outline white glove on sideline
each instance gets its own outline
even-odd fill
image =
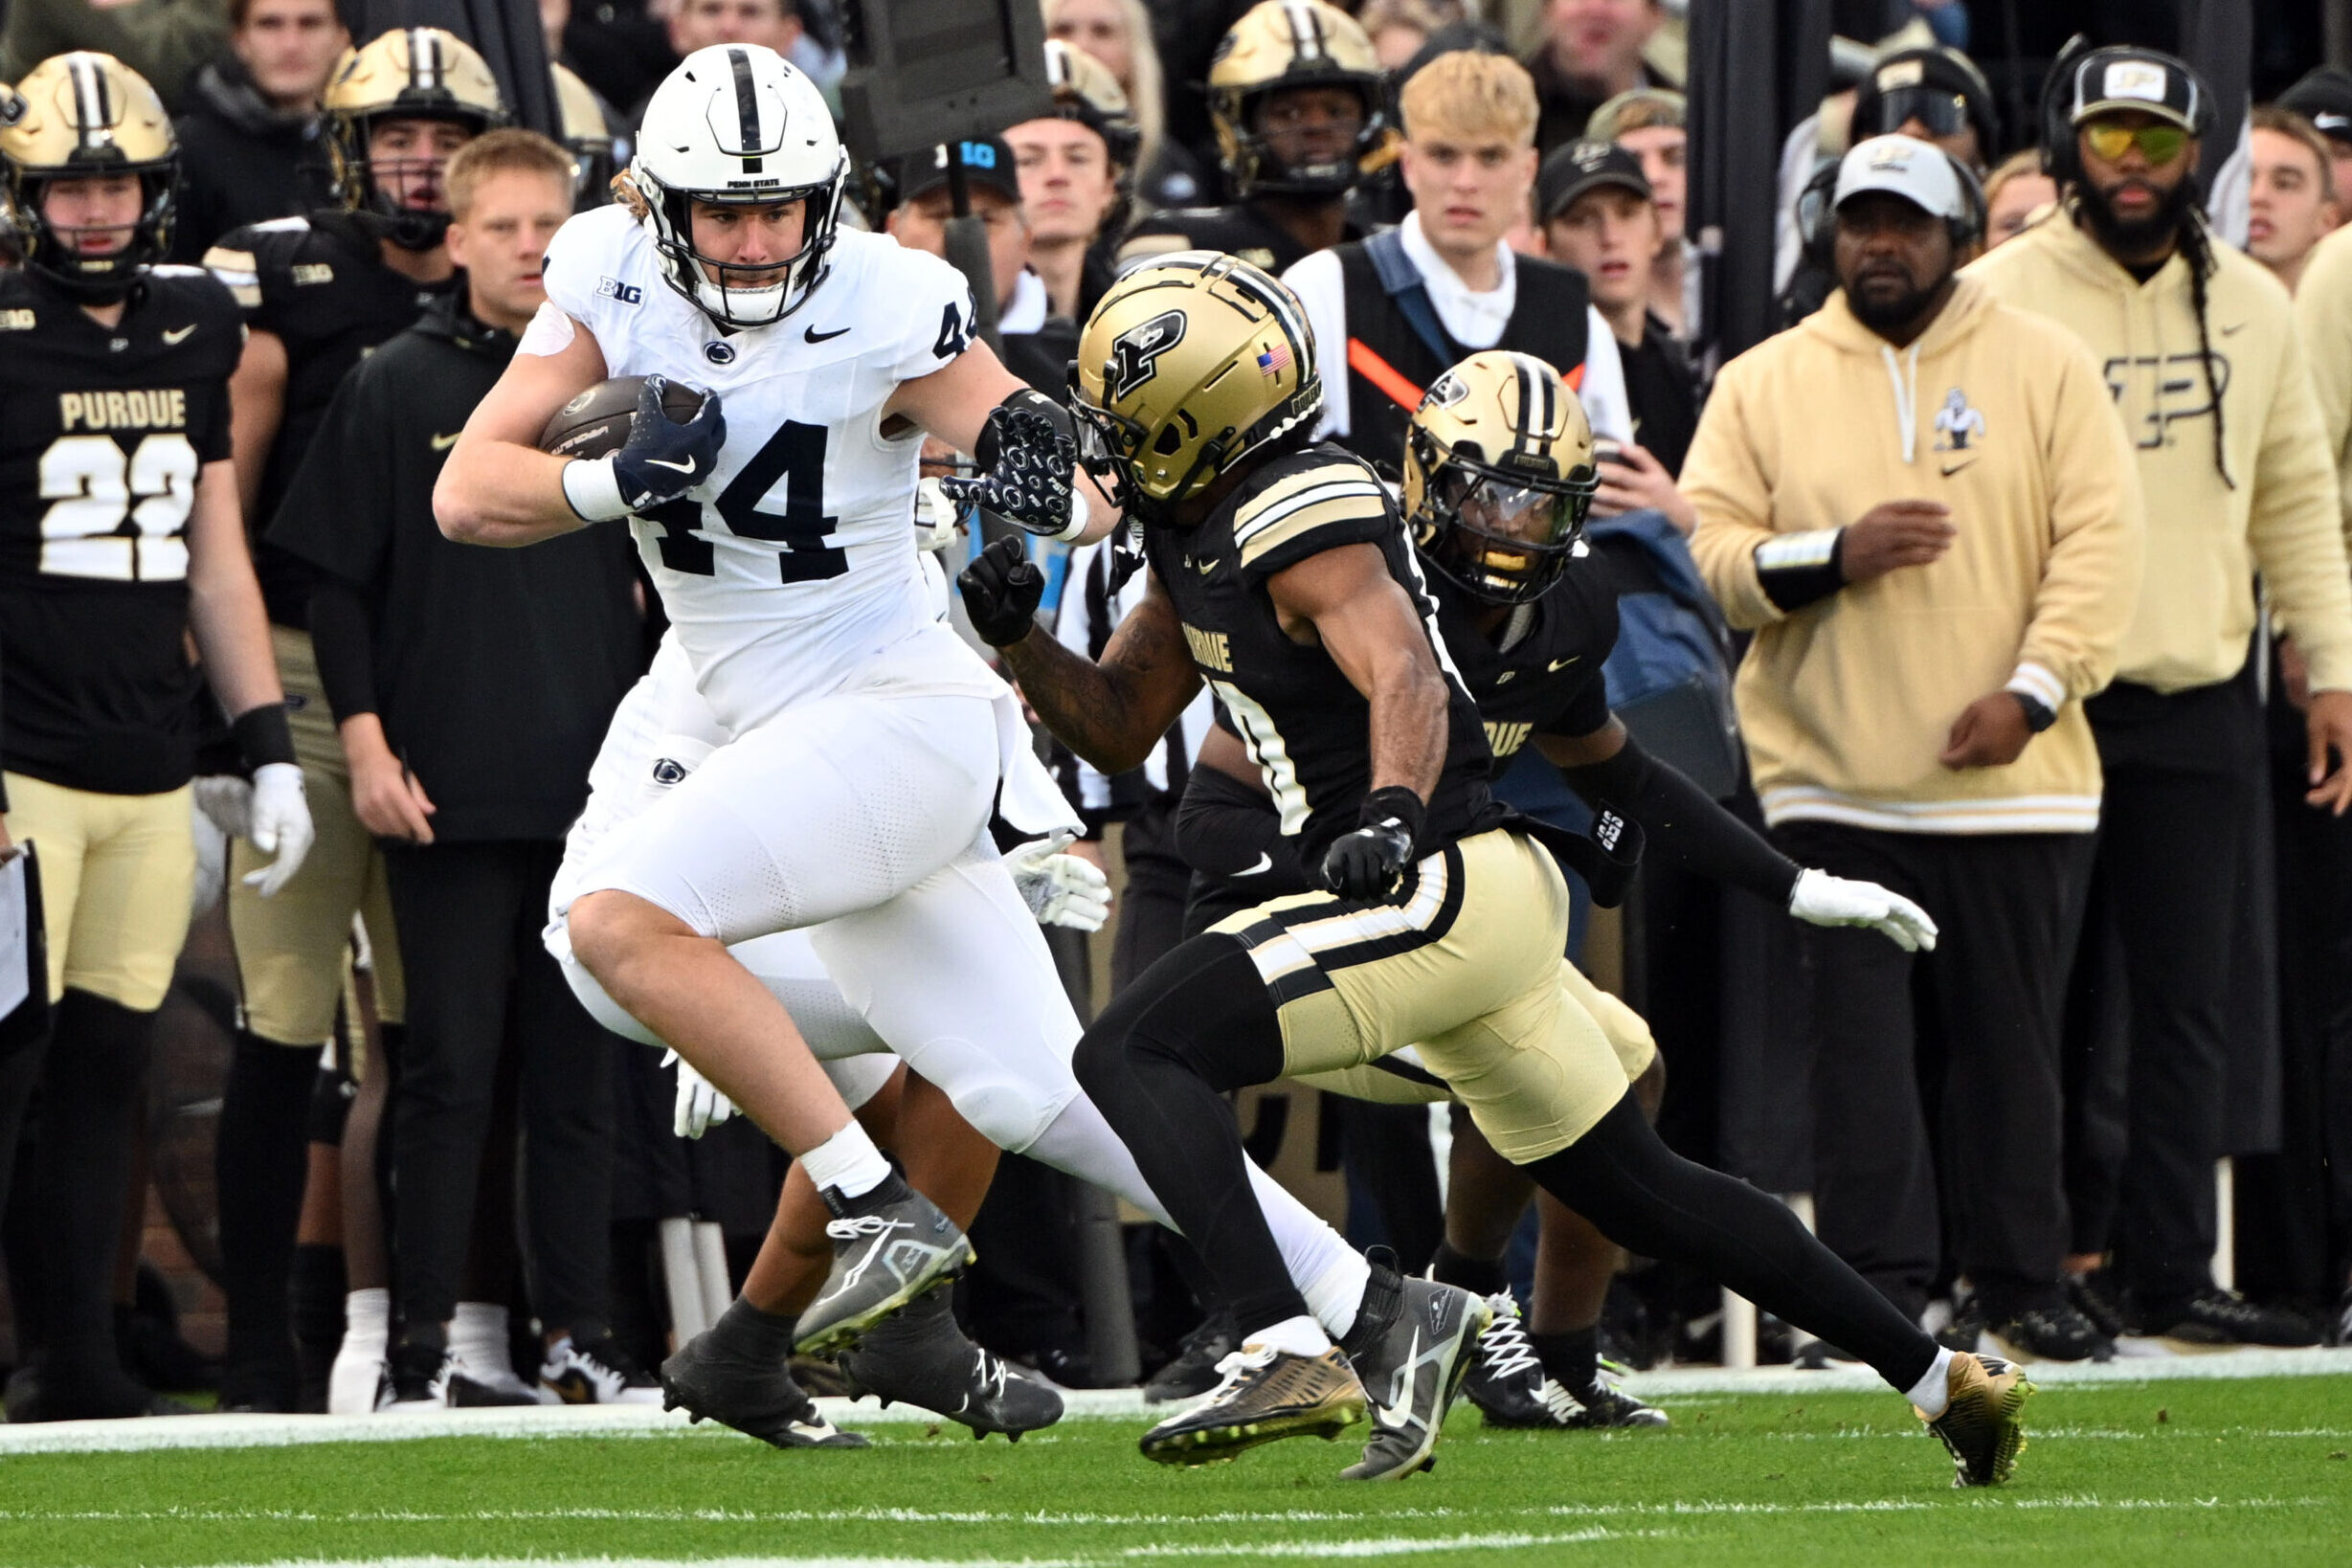
[[[259,853],[275,855],[272,864],[248,874],[242,881],[265,897],[274,895],[296,874],[313,842],[316,834],[303,794],[303,777],[299,766],[289,763],[268,763],[257,768],[252,787],[249,832],[245,835]]]
[[[1089,862],[1062,851],[1074,836],[1064,832],[1018,845],[1004,856],[1021,895],[1039,923],[1090,932],[1100,930],[1107,921],[1111,901],[1107,876]]]
[[[674,1049],[666,1050],[661,1064],[676,1066],[678,1087],[674,1107],[673,1130],[678,1137],[698,1140],[708,1129],[731,1118],[737,1111],[732,1101],[677,1054]]]
[[[199,813],[222,834],[232,839],[250,837],[254,785],[236,774],[207,774],[193,780],[194,804]]]
[[[1867,926],[1876,930],[1908,952],[1934,950],[1938,933],[1936,924],[1916,903],[1869,881],[1842,879],[1814,868],[1802,871],[1790,897],[1789,911],[1796,918],[1822,927]]]

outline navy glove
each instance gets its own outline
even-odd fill
[[[562,472],[564,493],[575,511],[590,521],[613,520],[680,497],[710,478],[727,433],[718,394],[708,392],[694,417],[683,423],[673,421],[662,407],[666,377],[646,376],[626,441],[620,450],[604,459],[573,460]]]
[[[1359,808],[1360,827],[1335,840],[1326,852],[1321,871],[1326,887],[1344,898],[1361,901],[1384,900],[1394,891],[1405,868],[1415,862],[1414,847],[1425,819],[1425,807],[1415,793],[1399,785],[1371,792]]]
[[[974,478],[949,477],[941,481],[941,490],[960,506],[975,506],[1034,534],[1056,539],[1071,538],[1084,531],[1088,511],[1072,480],[1078,452],[1066,414],[1056,408],[1051,414],[1035,405],[1048,402],[1033,393],[1034,403],[1017,394],[991,410],[974,453],[984,471]]]
[[[975,555],[957,579],[969,618],[976,634],[991,646],[1001,647],[1019,641],[1033,630],[1044,585],[1042,573],[1028,557],[1025,538],[1008,535]]]

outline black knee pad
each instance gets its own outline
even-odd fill
[[[1109,1005],[1081,1042],[1076,1066],[1081,1082],[1093,1091],[1088,1073],[1117,1072],[1107,1052],[1182,1067],[1221,1090],[1268,1082],[1281,1075],[1283,1063],[1280,1026],[1276,1009],[1245,950],[1235,937],[1212,933],[1188,940],[1159,959]]]

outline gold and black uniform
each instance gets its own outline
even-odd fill
[[[228,380],[240,355],[244,331],[229,294],[198,268],[155,266],[133,287],[121,322],[111,329],[91,319],[78,301],[34,271],[0,274],[0,670],[5,670],[0,746],[8,772],[82,792],[149,795],[179,789],[194,773],[196,677],[187,650],[189,609],[187,527],[201,466],[229,457]]]

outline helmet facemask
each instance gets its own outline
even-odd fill
[[[492,126],[489,117],[463,113],[432,114],[394,108],[342,117],[333,133],[338,186],[345,193],[346,204],[370,228],[403,250],[421,253],[440,247],[453,218],[447,204],[446,172],[450,158],[436,152],[378,160],[371,151],[375,131],[382,123],[396,121],[457,124],[467,131],[469,140]],[[419,183],[427,185],[437,206],[411,206],[406,197]]]
[[[1519,454],[1507,454],[1501,466],[1485,463],[1476,448],[1466,445],[1449,451],[1417,425],[1409,434],[1413,458],[1428,476],[1409,527],[1424,558],[1446,577],[1483,602],[1506,606],[1533,602],[1557,582],[1578,548],[1598,482],[1597,469],[1585,463],[1560,477],[1547,460],[1518,466]]]
[[[667,282],[713,320],[739,330],[771,325],[796,312],[830,271],[829,255],[838,234],[839,210],[846,175],[845,159],[827,181],[750,195],[733,191],[692,191],[667,189],[638,162],[628,177],[647,205],[642,220],[652,236]],[[798,200],[804,213],[802,245],[790,257],[743,265],[700,253],[693,241],[692,215],[695,203],[762,209]]]
[[[178,162],[176,152],[161,160],[136,164],[123,162],[8,171],[8,223],[18,235],[25,265],[78,295],[101,302],[122,298],[141,272],[164,260],[169,253]],[[139,214],[128,226],[108,224],[101,232],[124,234],[123,244],[107,252],[83,253],[77,240],[85,230],[53,226],[44,210],[49,188],[57,181],[112,177],[135,175],[142,190]]]
[[[1345,195],[1359,182],[1364,160],[1379,146],[1386,131],[1380,85],[1350,76],[1335,75],[1321,78],[1307,77],[1280,80],[1250,92],[1227,92],[1216,105],[1221,139],[1227,146],[1226,165],[1238,195],[1244,198],[1269,194],[1328,198]],[[1280,157],[1258,123],[1267,103],[1286,91],[1331,87],[1352,91],[1360,103],[1360,121],[1347,147],[1329,158],[1310,163],[1290,163]]]

